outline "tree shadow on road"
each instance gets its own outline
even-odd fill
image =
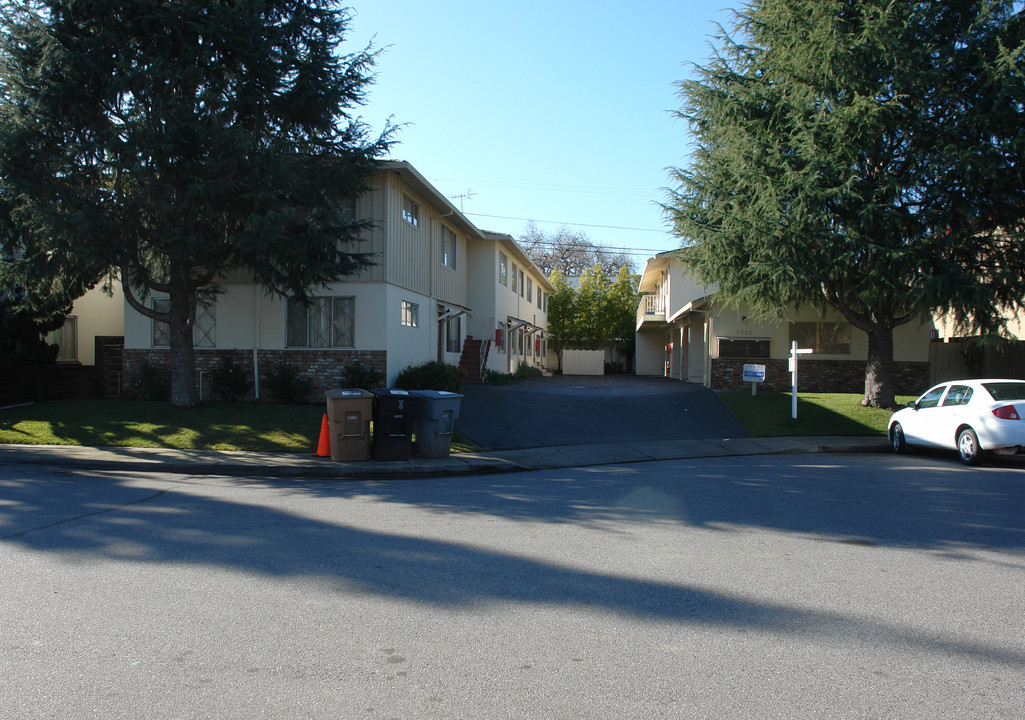
[[[274,505],[273,496],[261,504],[240,503],[234,481],[172,483],[154,477],[144,481],[72,473],[33,477],[13,471],[0,484],[3,503],[0,545],[67,557],[165,565],[203,565],[241,572],[335,583],[340,592],[368,594],[451,608],[467,608],[492,603],[579,606],[643,619],[760,630],[784,634],[887,638],[886,642],[1025,666],[1025,653],[954,640],[898,626],[709,591],[696,586],[588,570],[462,542],[435,539],[401,528],[370,530],[337,520],[303,516]],[[732,474],[738,465],[725,462],[713,466],[666,462],[659,481],[623,469],[400,482],[349,483],[260,481],[274,495],[311,494],[343,500],[370,499],[441,512],[480,513],[507,518],[598,525],[608,521],[671,522],[711,526],[756,525],[792,532],[819,534],[862,543],[1020,550],[1023,545],[1021,495],[999,480],[969,485],[956,473],[923,479],[914,474],[865,488],[836,478],[843,475],[837,467],[804,465],[770,483],[771,462],[740,478]]]

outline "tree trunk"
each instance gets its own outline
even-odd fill
[[[868,348],[865,379],[865,392],[862,405],[887,409],[895,407],[895,385],[893,359],[893,328],[877,328],[868,332]]]
[[[195,407],[198,403],[198,395],[196,385],[193,327],[194,323],[194,296],[185,288],[172,286],[170,296],[170,320],[169,325],[171,378],[170,401],[172,406],[186,408]]]

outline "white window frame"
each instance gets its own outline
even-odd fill
[[[420,210],[419,204],[407,195],[403,195],[402,208],[402,217],[404,221],[416,228],[419,228]]]
[[[508,281],[508,258],[503,252],[499,252],[499,275],[498,279],[500,284],[507,287]]]
[[[418,328],[419,326],[418,321],[419,307],[418,303],[403,300],[401,304],[401,315],[400,317],[401,325],[405,327]]]

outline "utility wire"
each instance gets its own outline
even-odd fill
[[[465,212],[464,215],[496,219],[513,220],[528,222],[584,227],[645,232],[650,232],[668,234],[668,231],[664,230],[605,225],[566,222],[562,221],[540,220],[529,218],[510,217],[469,212]]]

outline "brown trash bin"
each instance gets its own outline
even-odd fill
[[[373,414],[373,393],[358,389],[338,389],[326,391],[327,412],[330,437],[330,452],[332,460],[341,462],[350,461],[364,461],[370,458],[370,427]]]

